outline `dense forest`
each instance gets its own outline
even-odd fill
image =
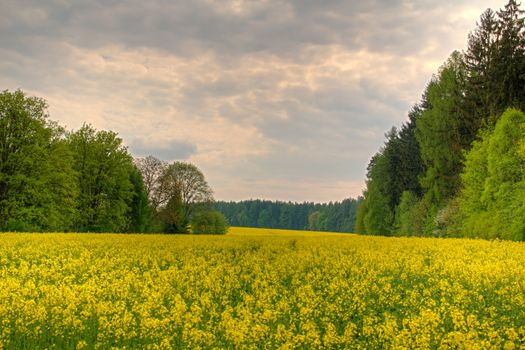
[[[290,229],[299,230],[329,231],[336,232],[354,232],[355,223],[357,211],[361,198],[356,199],[346,199],[341,202],[333,202],[322,204],[310,203],[306,202],[302,203],[297,203],[277,201],[257,200],[249,200],[238,202],[227,202],[219,201],[214,204],[215,209],[222,212],[232,226]]]
[[[398,129],[394,127],[385,134],[386,140],[383,147],[372,157],[367,169],[367,186],[358,213],[356,228],[361,233],[391,235],[462,236],[525,240],[525,117],[521,111],[525,106],[525,32],[523,12],[514,0],[510,0],[503,9],[496,11],[488,9],[482,14],[475,29],[469,34],[467,48],[462,52],[454,51],[427,85],[420,102],[416,103],[408,113],[408,120]]]

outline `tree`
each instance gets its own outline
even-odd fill
[[[71,167],[71,155],[63,140],[64,131],[55,123],[48,120],[47,105],[44,100],[36,97],[27,97],[22,91],[18,90],[14,92],[4,91],[0,94],[0,230],[69,230],[71,223],[71,216],[75,215],[74,202],[76,195],[76,188],[74,180],[74,173]]]
[[[298,203],[262,200],[248,200],[237,202],[214,202],[214,208],[223,213],[232,226],[242,226],[272,228],[310,230],[315,226],[315,230],[320,231],[353,232],[356,220],[356,216],[357,208],[363,199],[360,197],[357,199],[348,198],[341,202],[325,203],[321,204],[308,202]]]
[[[465,169],[462,175],[464,186],[458,198],[459,210],[462,220],[461,231],[462,235],[486,238],[496,238],[518,240],[525,240],[525,204],[523,200],[525,196],[525,155],[522,150],[525,145],[525,114],[515,109],[508,109],[498,121],[493,132],[489,130],[481,133],[481,137],[467,155]]]
[[[472,141],[476,132],[485,120],[500,113],[495,96],[496,86],[498,83],[494,68],[496,44],[498,39],[496,13],[491,9],[487,9],[481,16],[476,28],[468,37],[468,47],[464,55],[465,63],[467,70],[467,76],[464,105],[468,115],[471,116],[472,124],[469,129],[473,132]]]
[[[144,158],[135,158],[134,161],[135,165],[141,173],[145,190],[152,206],[156,210],[162,201],[162,196],[159,190],[159,184],[160,186],[159,177],[163,174],[167,167],[166,163],[150,155]]]
[[[158,211],[157,216],[160,221],[161,226],[161,230],[166,233],[188,233],[189,216],[185,215],[181,194],[179,191],[175,190],[172,194],[165,206],[161,207]]]
[[[319,211],[313,211],[308,217],[308,229],[312,231],[318,231],[320,230],[319,223],[321,216],[321,212]]]
[[[213,201],[212,191],[205,179],[203,173],[194,165],[190,163],[180,162],[174,162],[165,168],[158,180],[159,182],[158,189],[159,193],[158,200],[158,211],[161,215],[161,218],[170,232],[188,232],[188,227],[192,214],[200,207],[210,205]]]
[[[523,14],[515,0],[509,0],[504,9],[496,12],[489,9],[483,13],[476,28],[469,36],[468,48],[464,54],[454,51],[426,87],[422,100],[409,114],[410,121],[397,132],[393,129],[386,136],[385,144],[369,163],[367,175],[367,188],[356,219],[356,228],[360,232],[406,234],[449,235],[460,228],[463,219],[472,224],[478,221],[469,219],[470,211],[481,210],[486,216],[486,209],[475,209],[475,200],[490,193],[483,177],[470,171],[461,177],[465,162],[464,154],[469,151],[470,157],[466,162],[472,168],[474,163],[481,167],[492,162],[483,159],[483,154],[490,153],[488,143],[475,141],[480,129],[492,129],[505,109],[510,106],[525,109],[525,27]],[[455,197],[461,188],[462,181],[466,183],[474,179],[480,183],[465,186],[462,202]],[[510,186],[508,182],[498,188],[498,194]],[[491,226],[501,228],[494,219]],[[512,221],[507,214],[499,216]],[[473,142],[476,150],[470,153]],[[508,159],[500,151],[501,159]],[[487,202],[481,207],[494,205]],[[488,170],[480,173],[490,174]],[[471,227],[475,231],[479,228]]]
[[[425,110],[422,106],[426,103],[422,102],[414,105],[408,114],[409,121],[404,123],[399,131],[396,151],[399,155],[399,164],[394,174],[396,180],[399,184],[398,195],[394,203],[398,204],[402,201],[402,196],[405,191],[411,191],[416,197],[420,198],[423,194],[420,182],[420,177],[425,171],[420,149],[416,134],[417,122]]]
[[[279,221],[279,225],[282,227],[287,227],[291,228],[292,226],[292,217],[290,205],[287,203],[281,207]]]
[[[123,232],[129,227],[129,218],[128,214],[133,197],[134,189],[130,177],[133,167],[132,159],[127,150],[122,144],[122,140],[112,131],[96,131],[91,125],[85,125],[77,131],[70,133],[68,139],[70,147],[74,155],[73,167],[77,173],[77,179],[80,192],[77,202],[78,214],[75,221],[75,229],[79,231],[112,232]]]
[[[525,82],[524,78],[525,70],[525,55],[524,20],[522,16],[524,11],[520,10],[518,5],[515,0],[509,0],[505,7],[497,12],[498,19],[497,23],[496,32],[498,39],[494,56],[494,77],[498,83],[493,85],[495,89],[495,98],[498,108],[497,112],[502,113],[507,107],[513,107],[523,109],[525,106]]]
[[[394,235],[405,236],[412,235],[416,235],[420,232],[414,232],[415,225],[414,222],[417,216],[416,213],[416,205],[418,202],[418,198],[412,191],[406,191],[402,193],[400,204],[397,206],[395,214]]]
[[[258,215],[257,226],[260,227],[264,228],[268,228],[271,226],[270,217],[269,211],[267,209],[263,209]]]
[[[140,171],[135,167],[133,167],[130,172],[130,181],[133,187],[133,193],[130,205],[129,218],[129,227],[126,231],[133,232],[146,232],[151,229],[152,221],[152,209],[149,202],[148,195]]]
[[[385,150],[389,146],[388,145],[373,157],[368,167],[367,182],[367,190],[365,193],[366,209],[366,213],[363,219],[364,228],[366,233],[371,234],[377,234],[388,235],[391,233],[393,218],[391,182],[393,174],[390,170],[390,160]]]
[[[425,110],[417,122],[416,134],[426,171],[421,180],[426,199],[437,208],[443,207],[448,199],[452,198],[459,187],[460,182],[459,175],[462,169],[462,151],[470,146],[471,140],[465,138],[462,124],[465,119],[464,112],[461,107],[463,95],[465,78],[465,69],[462,57],[458,52],[454,52],[440,70],[439,75],[432,80],[427,89],[427,94],[431,107]]]
[[[223,214],[215,210],[205,210],[207,211],[196,212],[192,217],[191,221],[192,233],[197,234],[226,234],[228,230],[227,222]]]
[[[364,191],[363,196],[364,194],[364,198],[361,202],[357,209],[355,228],[355,232],[358,233],[364,234],[366,233],[366,229],[364,220],[367,213],[368,212],[366,195],[368,191]]]

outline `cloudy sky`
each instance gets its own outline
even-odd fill
[[[177,0],[0,0],[0,90],[18,88],[47,100],[51,117],[70,129],[78,129],[85,121],[100,129],[108,129],[118,132],[134,156],[153,155],[166,161],[181,160],[193,162],[204,172],[218,199],[235,200],[254,198],[323,202],[357,196],[362,192],[367,163],[383,142],[384,131],[403,122],[411,105],[418,101],[427,81],[454,49],[465,49],[468,32],[473,29],[480,14],[487,8],[500,9],[507,1],[467,0],[444,2],[437,0],[378,0],[364,1],[342,0]]]

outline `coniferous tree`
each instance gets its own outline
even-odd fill
[[[417,120],[423,113],[423,109],[420,104],[415,104],[408,114],[409,119],[407,123],[404,124],[398,134],[399,144],[398,149],[400,160],[400,164],[397,170],[397,178],[400,184],[401,194],[406,191],[410,191],[415,194],[418,198],[422,196],[422,190],[419,178],[424,172],[424,165],[421,158],[420,147],[416,135],[416,128]],[[399,198],[396,202],[397,203],[401,202],[401,198]]]
[[[363,221],[365,232],[369,234],[378,234],[389,235],[391,232],[394,215],[392,208],[392,192],[390,191],[392,182],[390,177],[393,175],[390,171],[390,160],[383,149],[372,158],[368,168],[367,179],[367,190],[363,200],[366,202],[366,213],[364,214]],[[394,137],[395,129],[390,132],[390,137]],[[388,149],[388,142],[384,148]]]
[[[341,232],[354,232],[358,206],[362,199],[361,197],[356,199],[346,199],[341,202],[327,203],[297,203],[261,200],[250,200],[238,202],[214,202],[214,208],[223,213],[232,226],[245,226],[269,228],[275,228],[299,230],[311,230]]]
[[[459,175],[463,166],[463,150],[470,148],[470,140],[464,135],[465,125],[465,112],[463,107],[466,73],[466,68],[460,53],[456,50],[441,68],[438,75],[434,77],[427,87],[425,98],[429,100],[428,106],[417,120],[416,127],[416,135],[425,170],[424,174],[420,177],[424,203],[421,207],[429,210],[423,215],[429,219],[424,226],[424,235],[436,234],[437,224],[435,220],[437,214],[455,195],[460,186],[460,179]]]
[[[465,80],[465,67],[460,53],[455,51],[441,69],[439,75],[434,78],[427,88],[427,95],[432,107],[425,110],[417,122],[416,134],[422,158],[426,168],[426,172],[422,179],[422,187],[431,202],[438,206],[443,205],[445,201],[453,196],[459,186],[459,174],[462,168],[462,150],[469,146],[469,142],[465,141],[462,124],[464,120],[464,112],[461,107]]]
[[[481,130],[491,130],[503,111],[510,106],[525,108],[525,49],[523,12],[515,0],[510,0],[503,10],[495,12],[489,9],[482,14],[476,28],[469,36],[468,47],[464,54],[455,51],[428,84],[421,102],[411,113],[410,120],[394,137],[389,133],[384,147],[369,164],[365,197],[358,212],[358,228],[367,233],[388,233],[388,222],[393,222],[389,232],[396,234],[453,234],[454,230],[466,229],[462,221],[473,223],[467,214],[478,210],[487,213],[484,207],[476,209],[475,205],[463,198],[481,198],[481,192],[473,189],[484,187],[483,194],[489,193],[481,177],[475,177],[470,170],[468,175],[460,176],[464,166],[464,154],[474,147],[466,162],[472,169],[472,164],[484,165],[481,155],[488,151],[487,144],[476,139]],[[465,187],[460,201],[456,196],[464,181]],[[474,187],[473,178],[480,182]]]
[[[422,193],[419,179],[424,169],[420,154],[419,147],[416,137],[416,122],[423,112],[421,105],[416,105],[409,114],[409,121],[403,125],[399,133],[394,127],[385,135],[387,140],[383,149],[373,158],[368,167],[367,182],[367,189],[364,200],[360,205],[364,206],[361,213],[364,217],[359,219],[364,226],[364,231],[371,234],[377,233],[389,234],[394,232],[395,214],[404,192],[411,191],[419,197]]]
[[[497,107],[496,113],[500,114],[508,107],[514,107],[522,109],[525,107],[525,63],[524,46],[525,42],[524,33],[524,20],[522,16],[524,11],[520,10],[518,5],[515,0],[510,0],[503,9],[497,12],[498,19],[496,28],[497,38],[494,62],[494,71],[493,78],[496,79],[496,83],[491,84],[495,90],[495,95]]]
[[[495,96],[495,90],[498,83],[496,73],[494,66],[495,58],[496,42],[498,38],[496,14],[492,9],[487,9],[481,16],[479,21],[475,30],[469,34],[468,41],[468,47],[464,55],[467,74],[464,104],[465,114],[469,118],[470,124],[467,124],[469,139],[473,140],[478,129],[482,126],[483,122],[491,117],[499,114]]]

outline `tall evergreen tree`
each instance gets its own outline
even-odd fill
[[[440,70],[438,76],[434,77],[427,88],[427,96],[431,107],[425,110],[417,121],[416,134],[421,154],[425,167],[425,173],[421,179],[421,183],[426,199],[437,209],[443,206],[447,200],[453,197],[459,187],[460,182],[459,175],[462,168],[462,150],[469,147],[470,143],[463,134],[464,128],[465,113],[462,107],[465,83],[465,66],[460,53],[455,51]]]
[[[398,134],[398,145],[397,150],[399,154],[400,162],[397,171],[397,180],[400,184],[401,194],[396,201],[397,205],[401,200],[402,193],[406,191],[410,191],[418,197],[422,197],[422,188],[419,180],[424,171],[424,165],[421,158],[420,147],[416,135],[416,127],[418,118],[423,114],[423,109],[422,104],[415,104],[408,114],[409,120],[402,127]]]
[[[383,149],[369,163],[366,193],[357,217],[359,229],[369,233],[378,230],[388,233],[387,222],[395,224],[391,231],[396,234],[404,234],[416,232],[420,234],[442,234],[447,232],[444,225],[457,226],[462,219],[454,214],[460,204],[467,207],[455,198],[461,186],[461,174],[464,164],[464,153],[470,150],[473,140],[477,151],[472,154],[481,154],[479,143],[476,138],[481,127],[491,129],[505,109],[510,106],[525,109],[525,49],[523,12],[515,0],[509,0],[504,9],[496,12],[489,9],[483,13],[476,28],[469,36],[468,47],[464,54],[454,52],[427,86],[421,102],[411,113],[410,121],[395,135],[389,133]],[[463,181],[467,182],[474,177],[465,176]],[[475,186],[471,185],[466,193],[470,193]],[[474,156],[467,164],[473,164],[472,159],[481,159]]]
[[[409,112],[409,121],[403,125],[399,133],[394,127],[385,135],[387,139],[384,148],[373,157],[368,167],[367,180],[367,188],[360,215],[365,215],[359,218],[360,224],[365,232],[372,234],[390,234],[394,232],[395,214],[404,192],[409,191],[417,196],[421,196],[421,188],[419,179],[424,169],[420,154],[419,145],[416,138],[416,122],[423,112],[421,105],[417,105]]]
[[[496,47],[494,61],[494,74],[497,84],[493,84],[496,94],[497,112],[501,113],[508,107],[514,107],[522,109],[525,107],[525,63],[524,46],[525,42],[524,33],[524,20],[522,16],[524,11],[519,9],[519,4],[514,0],[510,0],[503,9],[497,12],[498,19],[497,24],[496,31],[498,39],[496,43]]]
[[[468,41],[468,47],[464,55],[467,72],[464,106],[466,112],[466,116],[470,116],[470,125],[466,125],[470,135],[469,139],[473,141],[476,132],[485,120],[500,113],[495,96],[495,90],[498,83],[495,69],[494,68],[496,45],[498,39],[496,13],[491,9],[487,9],[481,16],[479,21],[475,30],[469,34]]]
[[[389,235],[391,232],[394,215],[392,208],[394,202],[392,192],[392,176],[390,160],[387,152],[385,156],[385,149],[388,149],[388,142],[383,150],[382,150],[373,157],[368,167],[367,180],[367,190],[365,194],[364,201],[366,204],[366,214],[364,212],[363,223],[366,233],[371,234],[380,234]],[[395,133],[395,128],[390,132],[390,137],[393,138]]]

